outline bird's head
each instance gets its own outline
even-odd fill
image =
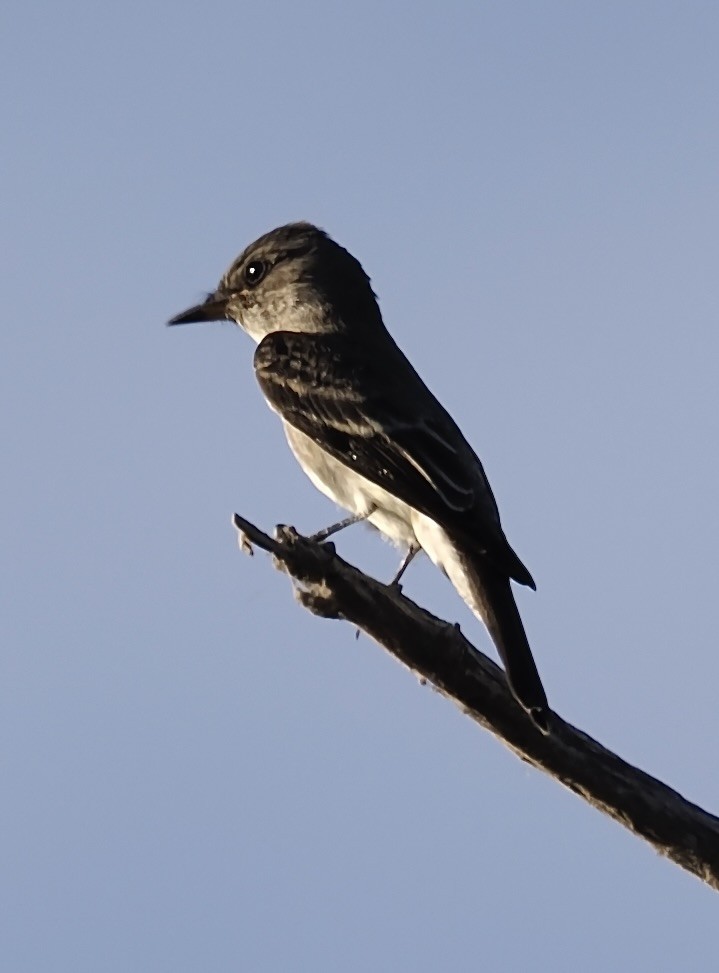
[[[308,223],[298,222],[279,227],[262,236],[243,251],[226,272],[216,290],[201,304],[187,310],[168,321],[171,325],[227,319],[235,322],[258,342],[269,333],[280,330],[309,333],[343,332],[383,327],[379,310],[367,276],[358,261],[320,229]]]

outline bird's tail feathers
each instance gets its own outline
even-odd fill
[[[547,699],[527,638],[508,578],[504,577],[474,557],[465,555],[463,559],[469,590],[462,593],[469,606],[485,625],[497,649],[505,669],[510,687],[514,695],[536,725],[544,734],[549,732],[548,722],[549,710]]]

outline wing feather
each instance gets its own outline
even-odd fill
[[[270,405],[287,421],[344,464],[442,525],[471,551],[483,554],[514,579],[534,587],[530,574],[508,544],[501,528],[496,503],[480,462],[455,424],[394,345],[388,362],[384,346],[381,354],[374,354],[375,349],[359,347],[341,334],[322,335],[275,331],[264,338],[255,351],[254,363],[257,379]]]

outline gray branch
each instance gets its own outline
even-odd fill
[[[628,763],[553,713],[550,736],[539,733],[509,693],[502,670],[466,640],[457,627],[437,618],[404,597],[400,589],[376,582],[337,556],[332,543],[319,544],[302,537],[291,527],[278,527],[273,539],[236,514],[234,518],[245,551],[253,544],[274,555],[275,566],[291,576],[299,602],[320,617],[346,620],[360,629],[453,702],[476,722],[493,733],[523,760],[549,774],[586,801],[650,843],[659,852],[719,891],[719,819],[693,804],[665,784]]]

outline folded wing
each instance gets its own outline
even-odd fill
[[[470,553],[483,555],[496,569],[520,582],[534,587],[533,579],[504,537],[492,492],[479,460],[447,412],[439,404],[398,349],[392,348],[393,355],[388,359],[386,346],[376,355],[372,346],[359,346],[341,334],[319,335],[276,331],[266,336],[256,349],[254,363],[257,379],[271,406],[286,420],[347,466],[439,523]]]

